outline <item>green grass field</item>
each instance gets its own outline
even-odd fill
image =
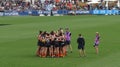
[[[120,63],[119,65],[120,59],[120,51],[119,53],[120,47],[120,36],[119,38],[120,32],[120,16],[102,16],[92,15],[94,16],[87,15],[83,15],[81,16],[70,16],[50,17],[41,17],[29,16],[20,17],[15,16],[9,17],[11,16],[5,17],[0,17],[0,67],[120,67]],[[60,27],[64,28],[69,27],[72,34],[72,41],[73,53],[68,53],[68,56],[67,56],[63,58],[42,58],[38,57],[35,55],[37,47],[37,38],[38,32],[39,30],[43,30],[47,31],[56,30],[60,28]],[[78,36],[79,33],[81,33],[84,37],[86,41],[86,50],[87,56],[85,57],[79,57],[78,53],[76,40]],[[93,47],[95,32],[99,32],[101,36],[101,39],[99,47],[100,52],[97,56]]]

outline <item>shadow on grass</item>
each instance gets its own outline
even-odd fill
[[[0,24],[0,26],[5,26],[10,25],[12,24]]]

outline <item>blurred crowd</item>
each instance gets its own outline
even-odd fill
[[[0,0],[0,12],[1,10],[8,11],[14,11],[12,10],[17,11],[32,10],[48,10],[46,11],[54,10],[52,11],[57,10],[88,10],[93,9],[91,10],[96,9],[106,9],[105,4],[106,3],[94,4],[87,4],[82,2],[78,0],[48,0],[42,1],[44,0],[38,0],[33,3],[35,4],[30,3],[32,2],[27,2],[23,0]],[[111,9],[116,8],[116,5],[114,5],[109,8]]]

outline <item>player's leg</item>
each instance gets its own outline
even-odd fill
[[[44,46],[42,46],[41,51],[41,55],[39,56],[43,57],[44,55],[44,50],[45,50]]]
[[[61,45],[59,48],[59,56],[62,57],[63,55],[63,47]]]
[[[82,57],[83,55],[82,49],[79,49],[79,56]]]
[[[38,46],[38,48],[36,54],[38,57],[40,54],[41,46]]]
[[[49,56],[51,57],[52,52],[51,45],[49,48],[50,53],[49,51]]]
[[[82,51],[80,45],[78,45],[78,49],[79,55],[80,57],[82,55]]]
[[[86,54],[85,49],[82,49],[82,53],[85,58]]]
[[[69,45],[70,51],[72,54],[72,48],[71,44]]]
[[[44,48],[44,56],[42,57],[47,57],[47,49],[49,48],[45,47]]]
[[[72,54],[72,49],[71,42],[70,41],[66,41],[67,46],[67,50],[71,50],[70,51]]]
[[[57,50],[56,55],[58,58],[59,56],[59,47],[55,48],[57,49],[56,52]]]
[[[51,49],[51,57],[54,57],[54,50],[52,49],[54,49],[52,44]]]
[[[98,46],[95,46],[96,55],[97,53],[98,55],[99,51]]]

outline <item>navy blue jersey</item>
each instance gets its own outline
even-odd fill
[[[85,41],[83,37],[79,37],[77,40],[77,42],[79,45],[83,45],[84,46],[85,45]]]

